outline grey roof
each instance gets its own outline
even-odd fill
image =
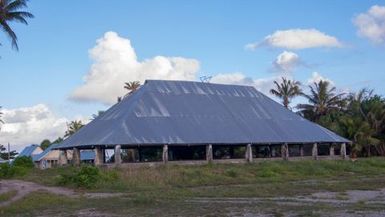
[[[301,117],[285,108],[281,105],[250,86],[229,85],[184,81],[171,81],[149,80],[135,92],[116,104],[63,142],[60,148],[68,148],[78,146],[105,145],[149,145],[172,144],[243,144],[250,143],[255,144],[332,142],[341,143],[349,141],[326,129]]]
[[[32,157],[32,154],[35,149],[39,147],[39,145],[33,144],[31,145],[30,145],[26,147],[22,150],[18,156],[19,157],[25,156],[30,157]]]

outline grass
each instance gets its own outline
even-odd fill
[[[251,164],[216,164],[206,165],[184,166],[173,165],[157,167],[131,168],[126,168],[118,169],[117,172],[121,178],[115,182],[99,183],[95,190],[101,191],[122,191],[133,192],[158,189],[175,189],[213,186],[245,185],[276,186],[283,186],[288,182],[316,180],[320,181],[329,179],[330,178],[344,180],[354,185],[357,178],[370,176],[371,177],[377,176],[385,173],[385,161],[382,157],[378,159],[366,159],[355,162],[345,161],[320,161],[286,162],[280,161]],[[317,185],[323,185],[328,188],[327,184],[317,183]],[[361,187],[369,187],[364,185]]]
[[[346,200],[345,190],[368,190],[385,188],[385,158],[371,158],[369,159],[360,159],[356,162],[346,161],[271,161],[249,164],[216,164],[184,166],[178,165],[168,165],[153,167],[106,169],[101,169],[101,173],[105,176],[118,176],[112,179],[104,178],[91,189],[81,191],[98,192],[116,192],[125,193],[126,196],[104,199],[85,199],[67,198],[45,193],[34,193],[28,196],[18,203],[0,210],[1,216],[17,216],[24,212],[31,213],[31,216],[38,215],[48,216],[52,213],[66,213],[70,216],[83,209],[95,209],[99,212],[116,213],[124,215],[155,216],[159,213],[163,215],[196,216],[224,216],[230,213],[237,215],[242,215],[246,212],[255,213],[268,213],[274,216],[280,216],[292,212],[299,216],[318,216],[327,211],[337,211],[341,209],[329,204],[315,204],[311,206],[277,204],[273,201],[269,202],[264,201],[250,204],[214,203],[191,203],[186,201],[196,198],[249,198],[296,197],[317,192],[327,191],[338,192],[336,200]],[[58,184],[57,180],[60,175],[73,173],[76,169],[72,167],[43,170],[34,170],[27,174],[16,178],[52,186]],[[358,203],[355,206],[345,208],[353,212],[371,209],[378,211],[385,210],[372,204]]]
[[[3,202],[7,201],[16,195],[17,191],[16,190],[13,190],[6,192],[2,194],[0,194],[0,203]]]

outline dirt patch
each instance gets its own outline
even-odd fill
[[[68,188],[56,187],[49,187],[37,184],[32,182],[28,182],[17,180],[0,180],[0,194],[12,191],[17,191],[16,195],[6,201],[0,203],[0,207],[8,205],[24,197],[32,192],[39,191],[43,191],[59,195],[70,197],[76,197],[97,198],[101,198],[118,197],[124,195],[120,193],[86,193],[78,192]]]
[[[296,205],[300,205],[306,203],[324,203],[329,204],[335,206],[339,206],[345,204],[352,204],[364,201],[365,203],[376,204],[385,204],[385,189],[380,189],[378,190],[372,190],[368,191],[360,190],[350,190],[342,193],[332,192],[318,192],[307,196],[293,197],[262,197],[238,198],[224,197],[196,198],[186,201],[190,202],[203,203],[237,203],[242,204],[246,203],[269,202],[274,202],[284,204]]]
[[[98,211],[99,210],[92,208],[94,209],[87,209],[79,210],[76,214],[77,217],[87,217],[91,216],[96,217],[117,217],[120,215],[116,215],[109,213],[105,213]]]

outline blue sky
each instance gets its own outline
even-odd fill
[[[237,73],[250,80],[267,79],[281,76],[272,64],[280,53],[285,51],[296,54],[299,59],[290,69],[290,77],[299,80],[305,85],[315,72],[326,79],[330,80],[341,90],[355,90],[365,87],[374,88],[377,93],[385,95],[385,47],[383,42],[374,41],[370,36],[358,33],[360,27],[354,21],[359,14],[366,13],[374,5],[385,6],[385,1],[202,1],[135,1],[69,0],[67,1],[29,1],[29,9],[35,16],[27,25],[11,24],[19,38],[19,51],[12,50],[8,39],[1,31],[0,64],[1,83],[0,90],[0,104],[11,115],[23,108],[27,109],[42,104],[54,119],[69,120],[80,117],[86,118],[100,110],[108,108],[108,102],[102,100],[98,101],[98,96],[91,96],[92,100],[72,100],[73,91],[85,84],[83,78],[91,71],[90,67],[98,61],[89,57],[89,50],[97,46],[96,40],[104,37],[106,32],[112,31],[118,34],[116,40],[129,39],[139,61],[152,60],[155,56],[172,57],[180,57],[199,61],[199,69],[194,68],[196,80],[202,75],[232,74]],[[262,42],[264,38],[280,30],[292,30],[295,29],[313,29],[338,40],[339,46],[317,46],[306,49],[291,49],[269,45],[258,47],[254,50],[245,49],[245,45],[256,42]],[[2,137],[17,144],[38,142],[43,136],[54,137],[55,133],[32,136],[27,140],[18,140],[19,136],[9,134],[19,134],[22,126],[33,127],[33,124],[23,125],[8,125],[8,133]],[[156,70],[156,64],[151,64],[150,69]]]

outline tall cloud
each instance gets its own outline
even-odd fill
[[[368,38],[371,41],[377,44],[381,44],[385,42],[385,6],[373,5],[366,13],[362,13],[355,17],[353,20],[354,25],[359,29],[357,31],[360,36]]]
[[[12,109],[2,109],[4,123],[2,126],[0,133],[0,144],[4,145],[9,142],[12,146],[12,149],[21,150],[23,146],[32,143],[39,143],[44,139],[48,139],[52,140],[57,138],[59,136],[63,136],[66,129],[66,123],[69,121],[65,118],[56,116],[49,108],[49,107],[43,104],[39,104],[34,106]]]
[[[280,53],[274,61],[273,63],[273,67],[276,71],[281,72],[291,72],[298,66],[299,66],[301,61],[300,60],[299,56],[295,53],[287,51],[282,51],[284,52]]]
[[[143,61],[139,61],[129,39],[121,37],[116,32],[106,32],[103,37],[97,40],[96,46],[89,51],[91,58],[94,62],[84,80],[84,84],[74,90],[70,96],[71,99],[79,101],[95,101],[107,104],[111,104],[115,102],[117,97],[125,94],[127,92],[123,88],[124,82],[133,81],[138,81],[142,82],[147,79],[189,80],[195,80],[197,74],[199,69],[199,62],[194,59],[188,59],[180,57],[170,57],[158,56]]]
[[[266,36],[263,41],[247,44],[244,48],[251,50],[255,50],[256,48],[265,46],[289,49],[301,49],[323,47],[341,47],[342,45],[340,41],[335,37],[326,34],[316,29],[290,29],[286,30],[279,30],[270,35]]]

